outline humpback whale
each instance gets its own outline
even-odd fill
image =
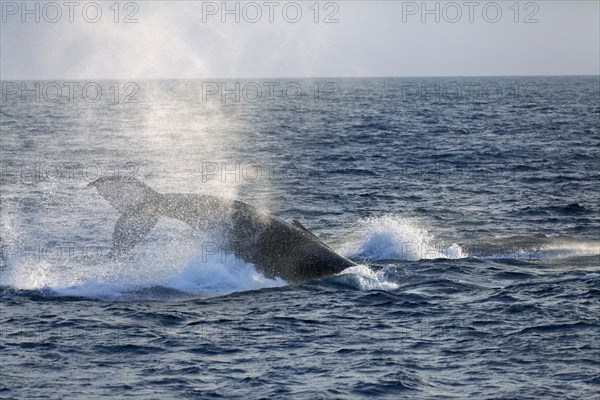
[[[221,198],[209,195],[171,193],[161,194],[135,178],[122,176],[107,176],[96,179],[87,185],[93,187],[121,213],[114,227],[112,254],[118,256],[126,253],[143,240],[155,225],[159,217],[171,218],[182,221],[195,230],[218,233],[223,250],[231,252],[246,262],[252,263],[269,278],[280,277],[293,284],[334,275],[356,264],[352,261],[338,254],[295,219],[289,223],[241,201]]]

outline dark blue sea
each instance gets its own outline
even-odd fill
[[[84,81],[2,81],[1,111],[0,397],[5,399],[90,398],[397,399],[600,399],[600,79],[596,77],[546,77],[212,80]],[[360,264],[337,275],[293,286],[279,277],[267,277],[253,265],[218,249],[218,236],[194,231],[178,221],[160,220],[148,237],[123,259],[109,257],[117,211],[88,184],[100,176],[131,175],[160,192],[208,194],[241,200],[286,220],[296,219],[343,255]]]

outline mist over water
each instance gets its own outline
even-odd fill
[[[597,387],[600,258],[598,184],[600,180],[599,85],[597,77],[523,78],[415,78],[212,81],[184,80],[100,81],[101,98],[51,101],[17,93],[2,100],[0,270],[2,393],[8,397],[79,396],[183,396],[399,398],[470,397],[594,398]],[[296,219],[338,252],[360,264],[332,277],[297,285],[266,277],[253,265],[220,250],[219,232],[196,232],[181,222],[161,219],[144,242],[123,260],[109,259],[113,230],[119,213],[88,184],[100,176],[132,175],[162,193],[197,193],[242,200],[286,220]],[[42,88],[51,81],[26,81],[27,88]],[[77,375],[77,382],[68,374],[49,374],[58,366]],[[241,91],[222,97],[221,84]],[[278,91],[267,97],[267,87],[289,88],[288,94]],[[118,383],[106,376],[119,370]]]

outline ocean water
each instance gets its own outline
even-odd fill
[[[81,81],[2,82],[1,122],[0,398],[412,398],[538,398],[600,399],[600,82],[598,77],[492,77],[488,78],[382,78],[378,79]],[[338,275],[297,285],[263,275],[258,269],[231,254],[215,252],[218,238],[170,220],[161,220],[146,240],[122,261],[108,257],[117,212],[87,184],[99,176],[132,175],[161,192],[203,193],[242,200],[287,220],[296,219],[342,254],[361,264]]]

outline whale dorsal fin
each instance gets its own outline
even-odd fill
[[[308,232],[310,232],[307,228],[302,225],[298,220],[293,219],[292,221],[291,219],[291,224],[299,228]]]
[[[295,219],[291,221],[291,224],[297,227],[308,234],[308,235],[316,240],[320,243],[330,248],[327,244],[322,241],[319,237],[310,231],[297,220],[295,220]]]

